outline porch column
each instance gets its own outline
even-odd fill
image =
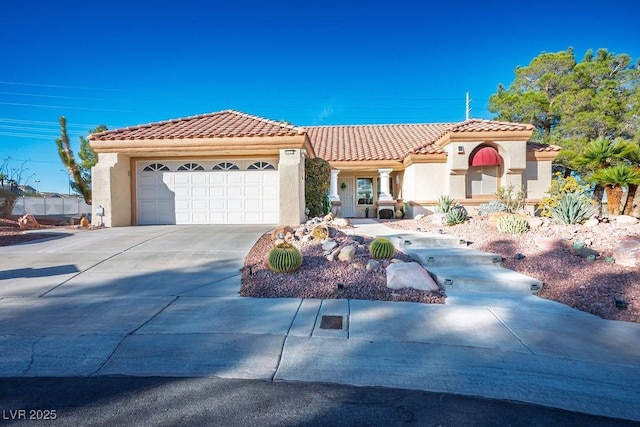
[[[379,169],[380,183],[380,194],[378,198],[379,201],[384,201],[393,200],[389,193],[390,193],[389,182],[389,175],[392,171],[392,169]]]
[[[339,170],[332,169],[331,171],[330,186],[329,197],[330,201],[334,202],[335,201],[340,201],[340,198],[338,192],[338,176],[340,172]]]

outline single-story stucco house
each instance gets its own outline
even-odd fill
[[[559,147],[528,142],[534,130],[533,125],[474,119],[456,123],[316,126],[301,127],[232,110],[218,112],[106,131],[88,136],[90,143],[98,155],[98,162],[93,169],[93,221],[108,226],[155,224],[268,224],[293,225],[305,221],[304,159],[308,157],[325,159],[331,165],[330,198],[343,217],[375,216],[379,209],[396,205],[400,201],[409,205],[408,217],[431,211],[440,195],[448,195],[464,205],[471,207],[495,198],[496,189],[512,184],[526,188],[528,203],[534,203],[544,196],[552,179],[551,166],[559,151]]]

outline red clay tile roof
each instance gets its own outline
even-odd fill
[[[456,124],[452,127],[451,132],[475,132],[498,131],[520,131],[533,130],[534,126],[530,124],[513,123],[479,119],[472,119]]]
[[[143,140],[166,139],[208,138],[267,136],[292,136],[305,134],[303,129],[284,122],[275,121],[232,110],[224,110],[224,111],[159,122],[112,130],[90,135],[89,140]]]
[[[560,151],[562,148],[558,146],[554,145],[544,144],[532,142],[527,142],[527,150],[529,150],[539,152],[553,152]]]
[[[455,123],[413,124],[359,125],[306,127],[312,145],[317,156],[329,161],[380,160],[403,160],[408,154],[439,154],[446,152],[434,143],[447,133],[466,132],[507,131],[517,131],[532,130],[534,126],[527,124],[511,123],[477,119],[472,119],[463,122]]]
[[[421,153],[445,153],[441,148],[433,145],[436,140],[450,129],[452,124],[404,124],[315,126],[306,128],[311,143],[317,156],[328,161],[385,160],[403,160],[409,153],[421,148]]]

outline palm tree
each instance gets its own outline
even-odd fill
[[[610,215],[620,215],[620,206],[623,194],[623,189],[632,185],[637,186],[640,182],[640,170],[622,162],[617,165],[598,170],[592,175],[592,179],[604,186],[607,195],[608,203],[608,211]]]
[[[639,189],[637,184],[630,183],[628,187],[627,197],[623,209],[623,215],[634,215],[634,207],[639,206],[640,204],[640,194],[637,190]],[[634,168],[640,168],[640,146],[636,143],[634,146],[634,150],[629,153],[626,158],[631,164]],[[636,214],[639,212],[635,212]]]
[[[589,143],[582,155],[576,159],[576,164],[585,168],[589,172],[597,171],[594,174],[612,166],[631,153],[635,148],[632,144],[620,140],[614,141],[604,138],[599,138]],[[602,216],[602,201],[605,190],[604,184],[597,179],[593,179],[595,185],[594,188],[593,199],[597,217]],[[609,211],[611,211],[611,205],[609,205]]]

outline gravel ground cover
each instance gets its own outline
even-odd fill
[[[544,286],[537,296],[559,302],[606,319],[634,322],[640,322],[640,268],[624,267],[604,260],[625,237],[640,237],[640,225],[624,226],[611,223],[603,223],[591,228],[582,225],[560,226],[545,220],[540,227],[519,235],[500,233],[486,218],[477,216],[462,224],[451,226],[434,224],[429,216],[419,220],[379,220],[394,229],[439,232],[464,238],[472,248],[498,254],[504,258],[503,266],[543,281]],[[341,298],[373,299],[430,303],[443,303],[443,297],[418,291],[392,291],[385,288],[386,275],[383,267],[367,272],[363,268],[369,258],[367,250],[358,250],[356,268],[336,261],[330,263],[324,259],[319,243],[300,245],[305,258],[302,267],[293,274],[271,273],[266,265],[268,254],[273,245],[269,234],[264,234],[247,256],[242,276],[242,296],[258,297]],[[597,251],[600,255],[593,263],[576,255],[572,245],[579,241],[585,243],[589,249]],[[625,309],[616,308],[616,297],[623,298],[627,305]],[[398,259],[409,260],[404,254],[397,254]],[[337,283],[344,283],[344,289],[338,289]],[[523,259],[515,259],[517,254],[525,255]],[[548,244],[549,240],[556,242],[551,248]]]

